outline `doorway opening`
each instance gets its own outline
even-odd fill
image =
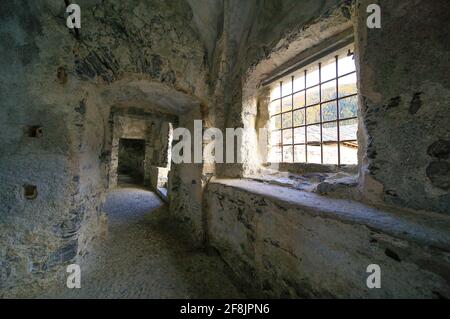
[[[159,157],[158,161],[159,165],[152,168],[152,175],[154,179],[153,183],[153,187],[156,191],[161,197],[164,201],[168,200],[169,179],[169,175],[171,168],[171,159],[172,157],[171,150],[173,139],[173,126],[171,122],[166,122],[162,124],[160,132],[160,138],[159,138],[161,147],[160,150],[156,150],[155,158]]]
[[[145,151],[145,140],[141,139],[131,139],[121,138],[119,141],[119,146],[118,167],[117,171],[118,175],[118,182],[119,186],[133,185],[137,185],[142,186],[144,182],[144,173]]]

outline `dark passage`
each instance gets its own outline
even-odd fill
[[[142,185],[144,178],[144,171],[145,149],[145,141],[140,139],[120,139],[119,144],[118,174],[119,176],[119,184],[129,184]]]

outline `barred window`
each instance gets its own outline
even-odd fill
[[[273,163],[309,163],[342,165],[343,164],[357,164],[357,133],[358,121],[357,117],[358,103],[354,54],[354,45],[352,44],[301,69],[277,82],[271,86],[270,121],[270,143],[269,161]]]

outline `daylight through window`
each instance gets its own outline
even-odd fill
[[[313,63],[273,84],[271,88],[270,119],[270,151],[269,160],[273,163],[293,163],[344,164],[357,164],[357,129],[358,125],[357,114],[358,104],[353,44],[334,53]]]

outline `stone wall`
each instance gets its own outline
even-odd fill
[[[283,187],[242,180],[215,180],[208,185],[206,198],[207,202],[208,229],[209,243],[215,248],[237,277],[237,281],[254,297],[287,298],[448,298],[450,294],[450,273],[448,249],[450,244],[448,236],[450,221],[447,217],[432,215],[428,218],[399,209],[382,210],[346,200],[332,199]],[[381,289],[369,289],[365,283],[369,275],[366,270],[371,263],[381,266]]]
[[[359,142],[360,146],[359,185],[353,197],[374,204],[406,205],[413,208],[443,212],[448,212],[447,166],[446,143],[448,138],[445,100],[447,96],[445,89],[446,75],[442,74],[433,81],[431,73],[427,82],[439,82],[430,98],[429,114],[423,117],[409,114],[408,99],[416,105],[422,104],[424,95],[415,94],[425,90],[421,88],[404,98],[404,108],[389,107],[387,111],[374,107],[374,111],[367,111],[367,95],[375,96],[387,106],[391,97],[383,99],[383,93],[370,94],[373,89],[392,79],[386,92],[396,91],[397,84],[409,69],[427,74],[406,48],[412,43],[425,54],[429,48],[437,51],[426,57],[438,61],[448,52],[438,37],[431,36],[433,28],[446,21],[443,9],[439,15],[433,15],[445,4],[439,1],[431,6],[420,1],[394,5],[380,2],[383,12],[383,23],[386,29],[368,31],[365,23],[367,3],[355,1],[306,1],[267,1],[263,3],[248,1],[243,5],[225,0],[223,29],[219,32],[211,72],[212,94],[202,112],[205,127],[244,127],[245,131],[242,152],[243,164],[219,164],[203,167],[202,179],[207,182],[211,175],[230,177],[256,176],[262,168],[261,151],[257,148],[258,128],[265,125],[261,118],[264,114],[264,91],[260,86],[262,79],[300,53],[348,29],[352,29],[355,35],[360,95],[360,119]],[[178,180],[171,183],[182,190],[174,201],[173,210],[182,220],[195,221],[192,231],[204,234],[205,214],[200,212],[201,205],[197,203],[192,211],[184,208],[191,199],[201,198],[202,190],[196,190],[193,195],[189,190],[196,185],[192,173],[179,187]],[[415,24],[424,26],[416,39],[413,33],[396,21],[396,14],[404,20],[403,25]],[[384,54],[390,55],[391,66],[398,60],[400,67],[393,69],[400,74],[393,79],[385,61]],[[392,54],[388,47],[392,40],[392,48],[399,47],[408,58]],[[408,33],[407,41],[391,35],[397,32]],[[399,184],[395,182],[397,169],[405,176]],[[421,148],[417,142],[425,138],[430,140]],[[373,151],[375,142],[384,155],[378,157],[379,151]],[[412,160],[419,151],[423,159],[419,161]],[[400,112],[401,108],[403,113],[391,119],[389,114]],[[402,83],[398,90],[403,91],[409,86]],[[368,42],[373,38],[372,49],[367,50]],[[433,135],[423,132],[417,135],[422,130],[433,130]],[[387,49],[382,50],[376,49],[377,44]],[[420,10],[420,6],[430,6],[425,10]],[[407,125],[409,134],[402,132]],[[446,28],[439,28],[444,36]],[[383,76],[378,70],[387,70]],[[402,188],[401,197],[396,188]],[[375,155],[380,162],[371,160]],[[426,80],[417,75],[414,79]],[[395,32],[388,28],[397,28]]]
[[[108,176],[113,138],[110,111],[112,106],[125,107],[132,106],[171,113],[189,110],[197,98],[206,96],[206,69],[204,44],[198,36],[190,7],[184,0],[171,3],[164,1],[101,1],[81,0],[77,2],[82,8],[82,30],[76,34],[66,27],[64,1],[37,1],[25,3],[11,0],[2,2],[0,12],[1,58],[0,65],[0,117],[3,139],[0,149],[0,203],[0,296],[29,296],[33,290],[56,282],[63,285],[66,277],[65,265],[75,262],[81,263],[94,238],[102,234],[104,222],[101,205],[108,186]]]
[[[151,167],[150,178],[150,186],[153,190],[157,190],[159,188],[167,188],[168,186],[168,179],[169,169],[167,168],[153,166]]]
[[[190,129],[193,136],[193,119],[203,119],[203,128],[215,127],[223,129],[245,127],[244,148],[234,150],[243,154],[244,163],[203,165],[197,164],[185,165],[174,165],[170,177],[171,193],[170,198],[172,215],[183,223],[197,243],[206,243],[207,239],[205,226],[206,220],[203,197],[203,190],[212,175],[235,177],[243,176],[258,165],[255,156],[256,135],[255,133],[256,103],[249,105],[249,100],[256,101],[256,97],[249,94],[248,87],[253,84],[252,94],[257,92],[257,81],[252,80],[251,84],[247,85],[247,71],[254,68],[260,59],[267,59],[272,46],[276,46],[283,34],[294,25],[297,33],[301,33],[305,23],[335,8],[340,1],[327,1],[319,3],[315,1],[284,1],[274,0],[262,2],[254,1],[223,1],[223,19],[219,31],[210,69],[209,81],[211,95],[201,101],[200,109],[183,115],[178,126]],[[338,25],[337,31],[349,26],[349,17],[339,20],[343,25]],[[284,49],[290,45],[283,41],[274,51]],[[298,47],[290,50],[291,58],[300,52]],[[319,41],[318,26],[312,34],[316,41]]]
[[[446,39],[450,31],[450,5],[448,1],[443,0],[431,1],[379,1],[382,9],[382,28],[370,30],[366,28],[365,9],[371,1],[359,1],[356,20],[356,47],[359,70],[359,88],[361,99],[360,143],[361,185],[366,197],[397,205],[446,213],[450,213],[450,174],[449,153],[450,133],[449,128],[450,74],[441,70],[449,69],[450,53],[450,44]]]
[[[204,224],[205,216],[202,208],[203,204],[203,191],[205,184],[205,176],[202,164],[186,163],[176,164],[172,162],[169,174],[169,194],[170,212],[175,221],[178,221],[182,227],[190,237],[194,244],[200,246],[204,244],[205,240]],[[185,114],[179,118],[178,126],[190,130],[191,134],[191,138],[194,138],[194,120],[202,120],[202,115],[199,109],[195,109],[190,112]],[[192,153],[192,159],[194,158]]]
[[[217,165],[217,175],[227,177],[256,176],[261,169],[265,158],[257,146],[258,128],[265,126],[264,117],[267,105],[265,92],[260,86],[262,80],[300,53],[349,28],[354,29],[360,98],[359,153],[359,191],[361,200],[377,204],[384,203],[446,213],[450,210],[448,151],[449,138],[448,123],[448,89],[450,81],[447,73],[437,71],[445,66],[449,52],[448,41],[442,41],[448,33],[447,15],[448,1],[437,1],[432,4],[426,1],[379,1],[382,11],[382,28],[369,30],[366,25],[368,1],[338,1],[312,2],[268,1],[235,15],[248,14],[247,22],[251,26],[239,29],[238,22],[229,27],[233,32],[223,34],[219,44],[228,66],[217,72],[223,90],[216,90],[215,94],[223,93],[223,104],[210,106],[215,125],[226,127],[245,127],[242,151],[243,163],[232,165]],[[225,12],[225,16],[234,14],[230,3],[230,12]],[[299,10],[302,14],[293,14]]]
[[[88,249],[92,238],[101,234],[104,223],[101,207],[105,186],[106,163],[102,160],[108,149],[108,114],[100,109],[101,99],[94,88],[88,84],[84,85],[77,81],[70,81],[66,69],[59,64],[72,54],[67,46],[72,40],[63,27],[56,28],[47,3],[26,3],[9,1],[2,2],[0,32],[5,40],[0,46],[2,54],[0,86],[1,104],[1,125],[4,136],[1,148],[0,173],[2,184],[0,188],[1,213],[0,218],[0,262],[1,268],[0,295],[8,297],[26,294],[55,280],[64,284],[65,265],[71,262],[80,262]],[[29,196],[24,191],[31,188],[34,192]]]
[[[447,62],[449,58],[448,29],[448,1],[403,0],[399,1],[379,0],[382,10],[382,30],[368,30],[365,26],[367,0],[351,1],[284,0],[252,1],[229,0],[215,1],[193,13],[189,1],[81,0],[83,28],[76,34],[66,28],[63,1],[41,1],[27,2],[10,0],[0,3],[0,54],[0,121],[3,139],[0,148],[0,296],[20,296],[54,281],[64,284],[65,264],[81,261],[89,251],[92,240],[103,233],[104,221],[101,205],[108,187],[114,184],[114,151],[117,146],[113,131],[115,109],[139,116],[149,112],[158,117],[170,115],[174,125],[193,129],[193,120],[202,118],[204,127],[244,127],[243,164],[227,165],[178,164],[172,167],[169,180],[171,215],[189,231],[194,243],[203,244],[209,241],[219,250],[231,252],[245,261],[248,253],[255,254],[253,247],[231,249],[218,245],[237,229],[235,240],[251,246],[253,234],[243,232],[234,219],[258,218],[253,195],[233,193],[222,195],[242,197],[244,212],[228,201],[223,207],[219,194],[211,194],[204,200],[204,191],[212,175],[239,177],[258,172],[260,161],[254,157],[257,134],[260,80],[299,52],[352,25],[355,31],[360,97],[360,190],[364,200],[377,204],[385,203],[444,213],[449,211],[448,103],[450,94]],[[268,278],[275,279],[274,286],[267,288],[268,294],[298,296],[342,295],[343,287],[354,296],[365,295],[354,286],[353,268],[342,268],[351,273],[339,273],[342,285],[332,286],[333,272],[320,273],[325,279],[319,290],[296,290],[294,277],[281,278],[283,273],[301,275],[296,258],[302,256],[341,266],[341,254],[358,250],[357,241],[369,239],[367,226],[340,224],[302,214],[292,225],[286,225],[284,210],[267,214],[265,234],[272,240],[284,234],[294,234],[283,238],[285,248],[294,238],[309,239],[296,228],[313,227],[320,248],[334,245],[325,259],[313,244],[294,257],[262,239],[257,244],[273,252],[270,259],[257,254],[256,266],[240,262],[233,268],[237,274],[253,275],[256,268],[261,284]],[[439,269],[424,273],[428,254],[436,255],[413,241],[399,242],[389,237],[386,241],[408,246],[403,253],[415,262],[406,263],[407,270],[430,281],[415,290],[399,285],[414,296],[448,295],[441,264],[432,262]],[[153,156],[145,165],[160,167],[167,165],[167,152],[147,143],[147,152]],[[218,24],[205,32],[201,12],[212,13],[209,20]],[[351,260],[360,266],[369,261],[367,256],[354,253]],[[158,132],[157,144],[165,135],[162,121],[149,132]],[[390,260],[387,266],[397,275],[405,267]],[[374,254],[384,262],[386,248],[374,248]],[[349,233],[349,237],[339,237],[339,230]],[[336,245],[330,242],[334,235],[340,240]],[[234,221],[221,223],[220,218],[230,218]],[[435,215],[424,211],[421,218]],[[269,261],[280,257],[275,266]],[[395,296],[393,287],[387,292]]]
[[[382,29],[368,30],[366,23],[368,1],[343,1],[302,4],[302,8],[311,9],[308,16],[293,16],[283,10],[288,8],[295,13],[295,4],[288,1],[256,5],[246,21],[252,26],[244,30],[244,36],[234,33],[218,41],[224,57],[232,57],[218,74],[218,78],[225,77],[216,93],[225,92],[222,105],[211,104],[214,122],[229,127],[245,127],[245,134],[242,152],[244,161],[242,165],[216,165],[216,175],[224,177],[255,176],[262,167],[257,146],[257,129],[261,123],[261,101],[265,96],[260,84],[265,77],[301,52],[350,27],[354,29],[360,95],[359,160],[359,194],[351,197],[376,205],[391,205],[390,217],[413,214],[416,226],[431,220],[426,231],[428,238],[444,222],[440,235],[448,238],[448,219],[431,212],[448,213],[450,209],[448,182],[448,83],[448,74],[440,71],[449,53],[448,41],[443,41],[448,31],[448,1],[433,2],[419,1],[378,1],[382,9]],[[260,204],[275,188],[264,195],[257,196],[257,187],[241,191],[217,185],[208,185],[207,203],[203,209],[203,226],[209,243],[216,248],[244,285],[253,287],[256,294],[279,297],[437,297],[448,296],[450,276],[446,258],[449,245],[446,241],[438,250],[428,251],[430,242],[390,234],[382,227],[373,233],[366,219],[358,225],[332,222],[326,219],[302,216],[301,208],[292,210],[274,205]],[[388,288],[369,292],[364,285],[364,270],[373,258],[389,269]],[[320,207],[330,198],[314,197],[316,207]],[[391,207],[407,207],[420,210],[407,212]],[[382,222],[383,214],[373,214],[373,219]],[[413,225],[399,223],[406,231]],[[291,196],[303,198],[303,193],[299,192]],[[238,187],[243,181],[237,180],[233,184]],[[335,202],[336,210],[343,203]],[[399,255],[407,256],[406,262]],[[346,211],[351,215],[358,211]]]
[[[222,102],[219,106],[210,105],[217,120],[213,123],[218,127],[243,127],[245,130],[241,152],[243,160],[243,164],[225,165],[218,165],[217,175],[222,176],[236,177],[254,174],[260,167],[261,162],[257,145],[258,116],[262,113],[258,110],[258,105],[261,91],[260,84],[271,72],[303,51],[319,43],[329,37],[351,27],[351,1],[330,0],[324,1],[297,1],[293,0],[281,1],[272,0],[263,2],[255,1],[247,1],[245,6],[241,7],[236,2],[228,1],[225,10],[224,32],[219,42],[222,56],[218,58],[221,67],[217,72],[218,81],[221,85],[219,91]]]

